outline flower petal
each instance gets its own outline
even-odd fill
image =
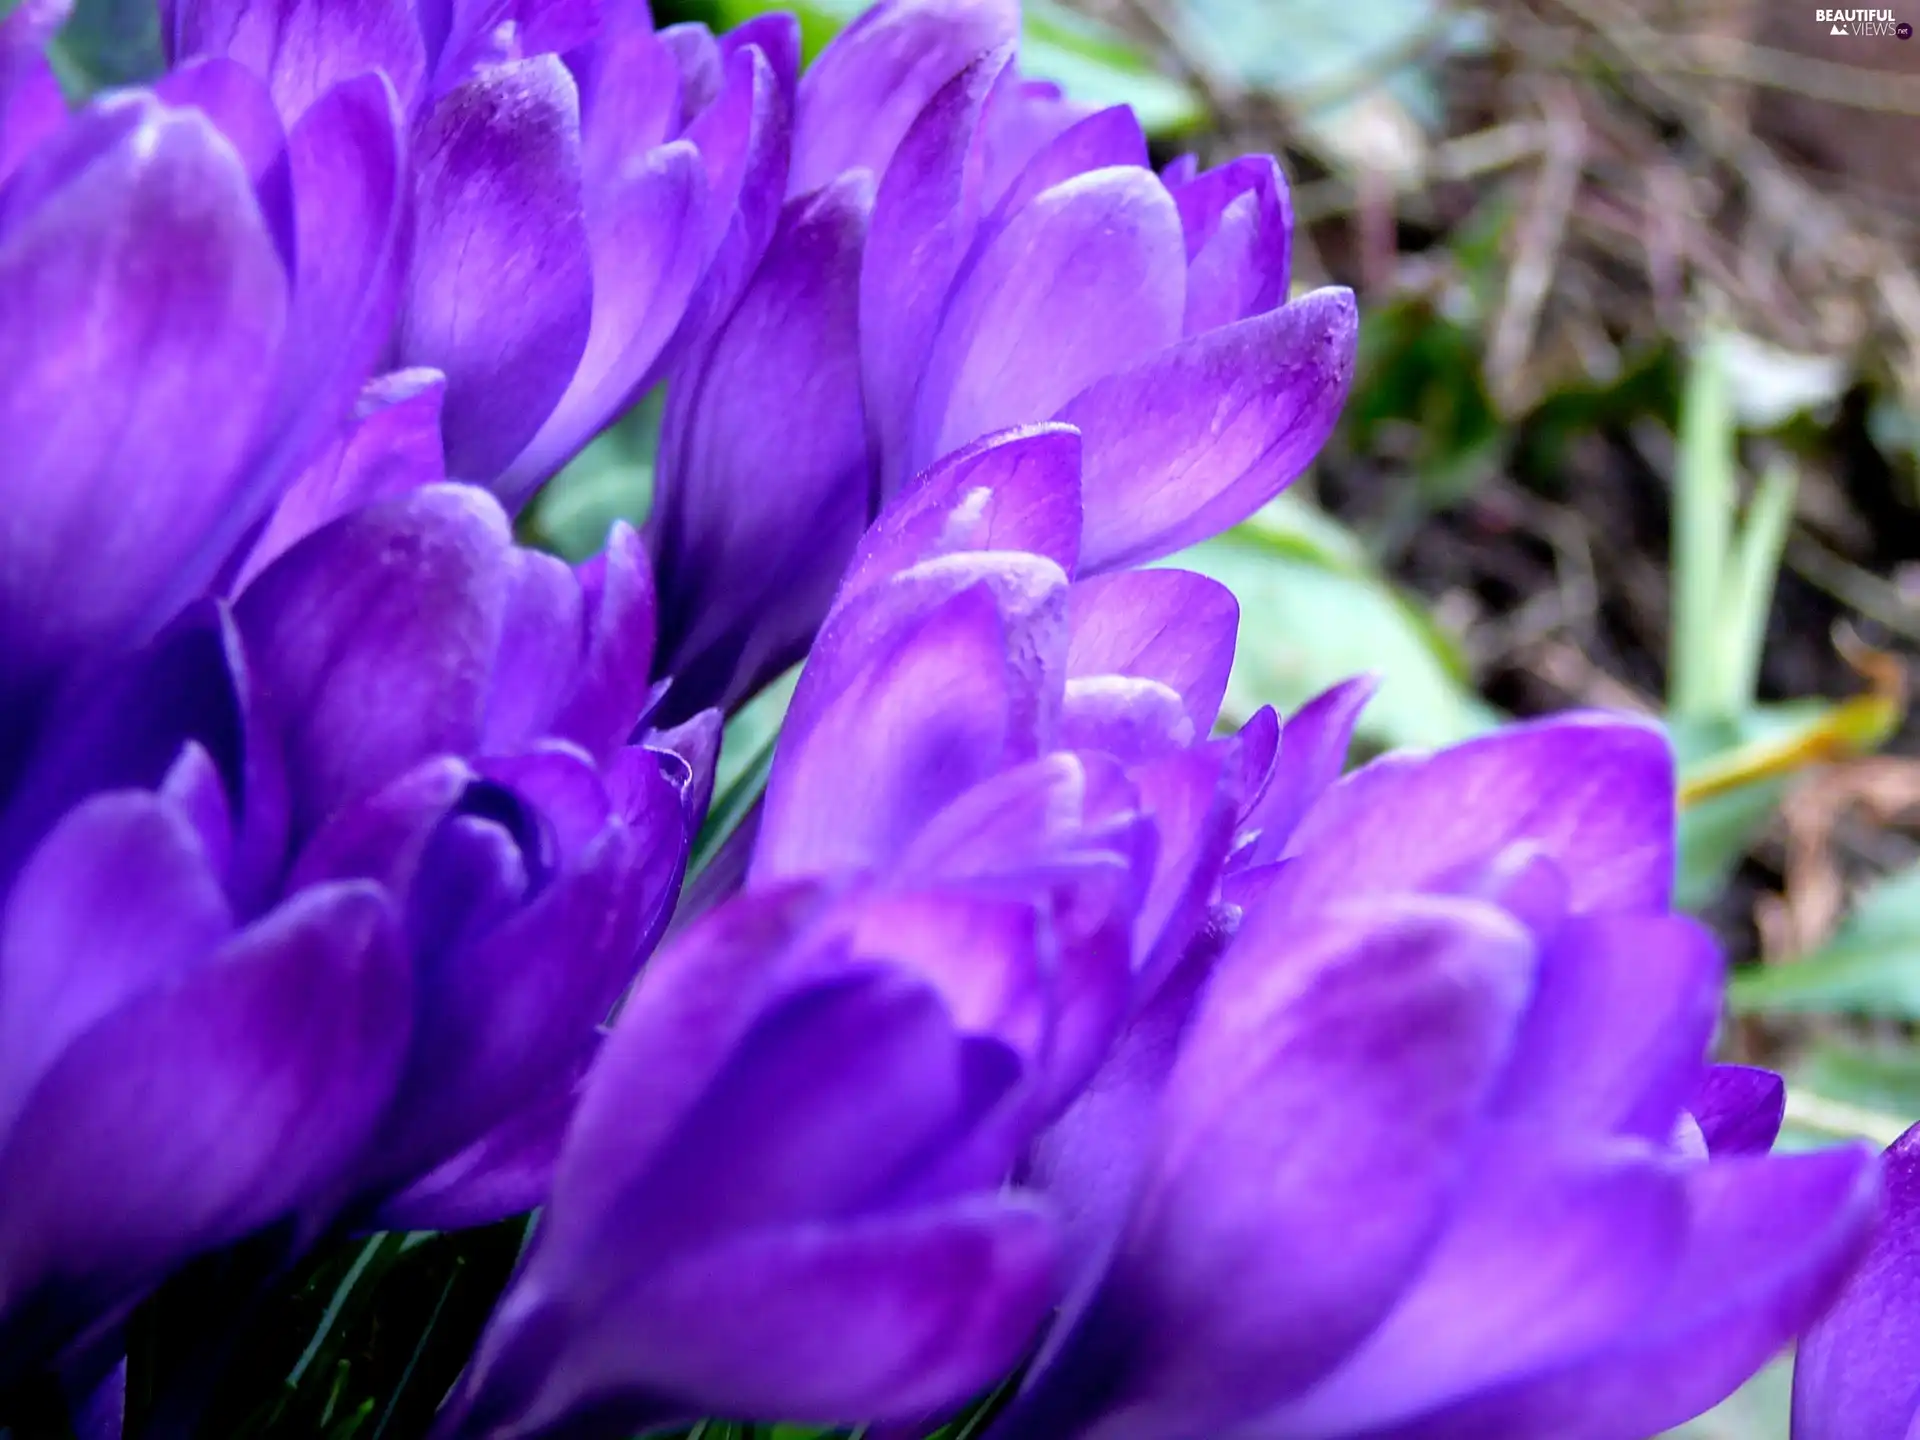
[[[1079,542],[1079,436],[1066,426],[1044,425],[1005,430],[944,457],[912,481],[884,510],[862,538],[833,601],[836,612],[873,587],[923,561],[965,551],[1021,551],[1049,558],[1071,575]]]
[[[586,642],[572,691],[550,725],[552,735],[572,741],[596,756],[608,756],[632,737],[650,703],[649,680],[655,641],[656,595],[651,567],[641,541],[631,527],[619,521],[611,529],[604,549],[577,570],[587,610]]]
[[[1181,213],[1189,260],[1188,299],[1184,330],[1190,336],[1283,306],[1288,296],[1292,215],[1288,187],[1273,156],[1244,156],[1182,183],[1166,178]]]
[[[488,68],[441,99],[421,127],[415,143],[418,226],[411,277],[397,342],[402,363],[435,367],[447,375],[444,421],[448,473],[482,485],[496,479],[534,436],[569,384],[586,346],[592,315],[592,275],[582,203],[577,97],[571,77],[557,57],[549,55]]]
[[[1051,418],[1091,382],[1148,357],[1178,338],[1184,295],[1184,266],[1178,214],[1169,196],[1151,172],[1115,166],[1075,177],[1040,194],[992,235],[953,294],[933,345],[926,354],[909,453],[918,466],[1004,426]]]
[[[1377,689],[1378,681],[1369,675],[1343,682],[1312,698],[1281,723],[1272,763],[1240,822],[1248,843],[1241,862],[1253,866],[1279,859],[1303,816],[1344,771],[1355,728],[1363,709]]]
[[[175,60],[202,55],[228,55],[268,81],[279,111],[291,120],[303,114],[334,84],[373,70],[386,73],[404,111],[410,111],[424,79],[425,49],[410,6],[403,0],[209,0],[183,0],[175,8],[169,49]]]
[[[1274,497],[1309,464],[1331,433],[1351,383],[1357,328],[1353,296],[1344,289],[1323,289],[1266,314],[1194,336],[1125,369],[1123,360],[1082,376],[1083,391],[1060,399],[1054,417],[1081,428],[1086,440],[1083,571],[1117,569],[1168,554],[1231,527]]]
[[[34,25],[25,23],[34,7],[29,5],[0,21],[0,183],[4,181],[36,146],[66,124],[68,116],[66,101],[43,51],[44,41]]]
[[[1155,680],[1177,692],[1198,736],[1206,737],[1217,718],[1232,664],[1239,619],[1239,605],[1229,589],[1207,576],[1165,568],[1099,577],[1076,584],[1070,594],[1071,638],[1067,662],[1069,679],[1115,674]]]
[[[1468,866],[1483,863],[1513,843],[1532,843],[1568,877],[1575,912],[1632,914],[1666,911],[1673,881],[1674,761],[1664,733],[1657,726],[1625,717],[1589,713],[1527,723],[1432,754],[1398,753],[1366,766],[1327,791],[1288,842],[1289,864],[1278,885],[1290,896],[1334,896],[1417,889]]]
[[[432,369],[401,370],[369,382],[362,392],[351,422],[316,460],[305,469],[280,502],[260,538],[256,540],[232,587],[237,592],[291,545],[331,521],[363,505],[445,481],[439,421],[445,388],[445,378]]]
[[[295,1212],[320,1208],[389,1095],[409,1021],[408,982],[384,899],[372,886],[348,885],[306,891],[231,941],[225,950],[180,980],[120,1009],[77,1040],[42,1080],[0,1152],[0,1336],[8,1367],[31,1366],[82,1326],[137,1295],[186,1257],[230,1243]]]
[[[1015,41],[1019,25],[1018,6],[1009,0],[885,0],[864,13],[832,40],[807,72],[798,90],[789,195],[804,194],[829,183],[847,171],[865,168],[877,184],[906,133],[938,91],[982,55]]]
[[[852,179],[790,206],[759,270],[717,336],[678,376],[669,390],[654,511],[650,527],[661,599],[661,670],[676,678],[664,718],[672,722],[709,705],[731,709],[804,653],[867,519],[872,483],[859,384],[857,282],[869,200],[864,181]]]
[[[1772,1148],[1784,1118],[1786,1093],[1784,1079],[1770,1070],[1740,1065],[1716,1065],[1708,1067],[1687,1107],[1699,1125],[1711,1155],[1764,1154]]]
[[[0,621],[8,638],[0,679],[10,732],[30,719],[37,689],[91,651],[158,627],[169,596],[208,582],[219,561],[206,541],[247,498],[244,460],[264,408],[286,311],[285,279],[244,169],[208,121],[194,111],[167,111],[150,101],[126,100],[97,109],[74,123],[71,144],[102,142],[104,150],[5,229],[0,257],[0,431],[9,436],[6,494],[9,521],[0,542]],[[8,190],[44,184],[69,157],[43,152]]]
[[[469,753],[477,743],[503,620],[505,575],[511,540],[504,515],[485,492],[450,485],[429,487],[350,515],[307,538],[267,569],[239,599],[234,610],[259,681],[259,693],[284,728],[297,830],[304,834],[332,810],[373,791],[433,752]]]
[[[1909,1130],[1889,1147],[1882,1162],[1886,1189],[1883,1216],[1864,1260],[1836,1302],[1800,1341],[1795,1362],[1792,1433],[1797,1440],[1906,1440],[1920,1410],[1920,1236],[1920,1130]]]

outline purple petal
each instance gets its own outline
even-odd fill
[[[1050,1216],[1032,1200],[997,1196],[965,1199],[939,1208],[866,1218],[828,1228],[749,1235],[666,1267],[595,1315],[567,1358],[566,1376],[575,1404],[598,1398],[621,1382],[646,1394],[671,1393],[689,1415],[723,1408],[727,1413],[829,1424],[856,1415],[880,1421],[915,1419],[954,1407],[994,1383],[1020,1360],[1055,1299],[1055,1247]],[[538,1415],[563,1413],[567,1401],[549,1391]]]
[[[1798,1346],[1794,1377],[1793,1426],[1794,1440],[1906,1440],[1920,1411],[1920,1243],[1920,1163],[1920,1129],[1906,1131],[1885,1153],[1882,1164],[1885,1187],[1883,1215],[1864,1259],[1831,1309],[1811,1327]]]
[[[1686,1254],[1639,1320],[1589,1357],[1470,1400],[1400,1432],[1414,1440],[1478,1440],[1489,1435],[1551,1435],[1556,1440],[1633,1440],[1661,1433],[1714,1407],[1826,1309],[1863,1253],[1877,1206],[1879,1186],[1875,1158],[1862,1146],[1793,1155],[1737,1158],[1696,1167],[1687,1179],[1692,1226]],[[1868,1440],[1864,1432],[1849,1428],[1834,1433]]]
[[[645,388],[657,372],[659,359],[682,319],[704,260],[699,222],[707,201],[705,174],[693,145],[681,141],[649,151],[641,164],[630,163],[616,183],[588,193],[587,230],[593,270],[593,311],[585,348],[570,384],[536,435],[499,482],[500,492],[511,507],[522,503]]]
[[[1222,961],[1189,1027],[1160,1104],[1158,1159],[1106,1288],[1051,1377],[1042,1378],[1030,1403],[1040,1417],[1015,1434],[1073,1433],[1089,1422],[1088,1407],[1125,1411],[1125,1421],[1099,1430],[1120,1437],[1216,1433],[1302,1391],[1345,1357],[1375,1328],[1432,1251],[1437,1223],[1462,1180],[1467,1151],[1523,1001],[1532,948],[1525,934],[1487,906],[1404,901],[1319,920],[1257,912]]]
[[[1132,109],[1123,105],[1101,110],[1073,121],[1034,149],[1018,171],[1010,175],[992,202],[996,221],[1000,222],[1053,187],[1091,171],[1119,167],[1147,170],[1149,162],[1146,138]],[[989,162],[990,168],[1007,163],[1006,152],[996,150]],[[1020,88],[1003,83],[995,97],[995,101]],[[996,117],[990,110],[989,127]]]
[[[1783,1078],[1769,1070],[1741,1065],[1715,1065],[1708,1067],[1687,1106],[1699,1126],[1711,1155],[1765,1154],[1772,1148],[1784,1118],[1786,1092]]]
[[[1032,755],[1035,696],[1022,681],[1002,616],[1002,603],[986,585],[973,585],[944,600],[926,618],[893,625],[879,644],[859,645],[860,610],[846,610],[818,647],[796,695],[769,784],[753,873],[757,879],[868,866],[890,859],[940,807],[993,772]],[[1048,592],[1045,575],[1037,575],[1031,596],[1019,596],[1044,627],[1050,605],[1058,615],[1064,584]],[[880,595],[876,607],[884,617],[894,596]]]
[[[915,404],[926,362],[957,275],[972,245],[981,216],[985,178],[981,116],[1000,77],[1009,70],[1010,49],[1001,49],[967,67],[934,97],[902,141],[877,192],[860,283],[862,375],[868,413],[882,460],[883,494],[892,494],[915,468],[908,455]]]
[[[1110,675],[1138,677],[1160,682],[1179,695],[1197,736],[1206,737],[1216,720],[1232,666],[1240,607],[1228,588],[1205,576],[1169,569],[1111,575],[1076,584],[1070,594],[1071,639],[1067,662],[1069,678]]]
[[[1068,679],[1066,683],[1056,731],[1056,743],[1067,749],[1104,753],[1128,763],[1140,763],[1191,747],[1196,737],[1193,724],[1178,693],[1161,682],[1133,677],[1109,675]]]
[[[486,484],[496,478],[532,439],[566,389],[583,354],[591,326],[593,282],[582,203],[577,99],[571,77],[557,57],[547,56],[489,68],[442,98],[422,126],[415,143],[418,226],[412,274],[397,340],[402,363],[432,366],[447,374],[444,420],[448,473],[458,478]]]
[[[1231,841],[1234,798],[1221,782],[1225,755],[1216,749],[1199,749],[1163,757],[1132,772],[1145,810],[1153,823],[1158,843],[1153,879],[1135,922],[1134,947],[1144,986],[1154,986],[1180,956],[1205,915],[1214,882]]]
[[[390,1091],[408,1025],[409,991],[385,902],[372,886],[350,885],[306,891],[242,934],[180,981],[123,1006],[74,1043],[38,1085],[0,1155],[0,1291],[14,1300],[41,1301],[68,1328],[137,1294],[183,1258],[234,1241],[297,1210],[324,1206],[341,1168],[361,1144]],[[32,1340],[58,1344],[58,1329],[42,1328]],[[8,1358],[29,1360],[8,1330]]]
[[[1244,156],[1183,183],[1166,179],[1181,213],[1189,261],[1187,306],[1183,333],[1190,336],[1283,306],[1288,296],[1292,217],[1289,193],[1276,161],[1270,156]]]
[[[648,26],[629,26],[604,32],[592,45],[565,58],[577,82],[580,100],[583,178],[589,197],[618,184],[621,174],[633,159],[674,138],[682,128],[682,81],[675,53],[668,43]]]
[[[1365,1434],[1381,1432],[1506,1380],[1587,1355],[1643,1321],[1647,1305],[1664,1290],[1680,1257],[1689,1218],[1685,1191],[1675,1167],[1653,1154],[1609,1151],[1588,1155],[1557,1153],[1545,1133],[1514,1135],[1503,1153],[1481,1161],[1482,1167],[1417,1282],[1354,1355],[1313,1391],[1262,1421],[1262,1433]]]
[[[486,705],[480,748],[490,753],[509,752],[546,736],[556,711],[572,689],[579,664],[583,628],[583,605],[580,587],[568,566],[557,557],[516,547],[507,553],[502,577],[505,599],[500,638]]]
[[[1258,792],[1239,822],[1251,841],[1244,857],[1245,864],[1265,864],[1280,858],[1301,819],[1344,771],[1355,727],[1379,682],[1369,675],[1341,683],[1306,702],[1280,725],[1277,751]]]
[[[557,1158],[576,1099],[576,1088],[571,1084],[534,1103],[379,1207],[373,1223],[391,1230],[454,1230],[489,1225],[536,1208],[545,1202]]]
[[[430,753],[469,753],[478,740],[501,628],[509,537],[505,516],[485,493],[461,486],[433,486],[350,515],[307,538],[267,569],[238,600],[235,613],[258,677],[260,697],[284,726],[297,829],[305,831],[341,805],[373,791]]]
[[[885,0],[860,16],[830,43],[806,73],[798,91],[789,195],[805,194],[852,170],[866,169],[877,183],[915,120],[944,86],[983,55],[1015,41],[1019,25],[1018,7],[1009,0]]]
[[[234,60],[218,57],[194,61],[159,78],[152,92],[169,106],[199,109],[233,145],[253,181],[262,213],[288,271],[293,271],[297,257],[294,206],[286,129],[269,90],[253,72]]]
[[[1115,167],[1076,177],[1041,194],[994,233],[953,295],[924,365],[909,453],[920,464],[1005,426],[1049,418],[1093,381],[1148,357],[1178,338],[1184,295],[1184,272],[1178,214],[1169,196],[1149,171]],[[1088,452],[1088,475],[1098,473]],[[1136,444],[1140,416],[1132,416]]]
[[[601,552],[581,566],[577,572],[587,608],[586,642],[571,693],[551,722],[551,734],[574,742],[595,756],[607,756],[630,739],[649,705],[651,668],[655,639],[656,601],[652,571],[639,537],[624,521],[615,523]]]
[[[109,142],[91,163],[11,222],[0,267],[0,431],[8,435],[7,525],[0,551],[0,621],[8,637],[0,684],[10,708],[32,703],[32,691],[87,651],[155,625],[168,595],[210,579],[219,557],[207,555],[206,537],[245,501],[247,478],[240,467],[261,417],[286,310],[285,279],[244,171],[230,147],[200,115],[126,100],[74,122],[75,146],[95,135]],[[47,181],[38,164],[17,175],[8,193]],[[67,158],[42,152],[48,167]]]
[[[1571,920],[1557,929],[1543,946],[1534,997],[1504,1083],[1500,1110],[1512,1118],[1564,1136],[1626,1134],[1664,1143],[1701,1077],[1719,1015],[1725,967],[1714,937],[1694,920],[1676,916],[1611,916]]]
[[[869,200],[864,181],[855,179],[793,204],[738,308],[669,389],[651,534],[662,600],[662,671],[676,677],[668,702],[670,719],[712,705],[730,709],[803,654],[867,518],[872,481],[859,384],[857,282]]]
[[[412,229],[410,181],[401,112],[385,76],[370,73],[327,91],[289,134],[288,158],[295,201],[297,266],[287,348],[275,396],[276,434],[260,459],[258,484],[276,495],[320,453],[339,425],[348,420],[369,376],[389,350],[408,260]]]
[[[1068,427],[1048,425],[1003,431],[946,456],[908,483],[863,536],[833,602],[835,612],[868,589],[923,561],[964,551],[1021,551],[1049,558],[1071,575],[1077,556],[1079,536],[1079,436]]]
[[[1290,896],[1325,897],[1418,889],[1517,843],[1531,843],[1555,863],[1570,882],[1573,909],[1587,913],[1659,913],[1667,908],[1673,880],[1674,771],[1671,752],[1663,732],[1649,723],[1592,713],[1523,724],[1432,754],[1397,754],[1372,763],[1331,788],[1301,823],[1288,845],[1290,862],[1280,884]]]
[[[232,588],[240,591],[273,560],[306,535],[361,506],[445,480],[439,422],[446,381],[437,371],[417,369],[395,372],[370,382],[363,390],[350,425],[294,482],[249,553]]]
[[[425,62],[423,43],[410,6],[403,0],[210,0],[185,0],[175,11],[171,50],[175,58],[225,54],[267,80],[279,111],[290,119],[298,118],[335,84],[370,71],[386,73],[404,112],[410,112],[424,78]]]
[[[1058,137],[1096,112],[1113,116],[1120,107],[1101,113],[1083,102],[1066,99],[1058,83],[1009,74],[994,91],[981,125],[988,203],[996,207],[1011,185],[1026,171],[1031,161]],[[1144,135],[1136,151],[1132,150],[1109,163],[1147,164]],[[1097,164],[1086,164],[1079,169],[1099,168]],[[1132,131],[1139,133],[1137,120]]]
[[[42,140],[46,139],[67,123],[67,104],[53,72],[43,54],[44,39],[21,21],[34,8],[30,5],[0,21],[0,183],[4,181]]]
[[[1125,369],[1114,364],[1081,376],[1086,389],[1060,399],[1055,417],[1082,429],[1086,442],[1083,571],[1117,569],[1162,556],[1232,527],[1275,496],[1311,462],[1333,429],[1351,382],[1358,322],[1351,292],[1323,289],[1266,314],[1197,335]]]
[[[122,792],[96,798],[72,812],[38,849],[13,884],[0,938],[0,1134],[9,1126],[38,1080],[86,1030],[141,993],[167,983],[216,950],[232,929],[232,916],[196,831],[186,816],[151,794]]]

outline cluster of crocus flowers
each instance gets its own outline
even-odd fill
[[[989,0],[885,0],[800,75],[793,24],[655,30],[640,0],[178,0],[162,6],[166,77],[68,112],[39,53],[56,8],[31,3],[0,24],[0,855],[0,1408],[49,1383],[78,1400],[110,1386],[128,1316],[185,1264],[246,1242],[269,1280],[326,1237],[365,1228],[454,1229],[539,1210],[527,1249],[436,1424],[443,1438],[629,1435],[710,1415],[922,1434],[992,1391],[996,1440],[1646,1436],[1708,1408],[1817,1317],[1858,1258],[1878,1199],[1875,1159],[1857,1148],[1774,1157],[1778,1082],[1708,1061],[1721,975],[1712,942],[1672,908],[1674,774],[1658,731],[1598,715],[1535,723],[1438,755],[1389,757],[1342,777],[1365,683],[1219,731],[1239,612],[1223,586],[1152,562],[1240,520],[1291,481],[1328,437],[1353,367],[1352,297],[1291,292],[1287,192],[1270,158],[1154,170],[1131,114],[1082,108],[1016,69],[1014,8]],[[510,514],[644,389],[667,388],[656,513],[577,568],[515,544]],[[806,655],[764,795],[693,905],[680,889],[711,790],[721,714]]]

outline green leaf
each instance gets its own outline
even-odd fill
[[[1728,998],[1737,1010],[1752,1013],[1860,1013],[1912,1021],[1920,1020],[1920,865],[1881,880],[1862,895],[1851,916],[1830,943],[1806,959],[1754,968],[1733,978]]]
[[[1719,336],[1710,334],[1689,367],[1679,429],[1676,473],[1673,480],[1672,603],[1668,701],[1676,720],[1705,720],[1733,714],[1751,695],[1729,696],[1724,692],[1721,625],[1731,553],[1737,486],[1734,421]]]
[[[1789,1440],[1790,1428],[1792,1358],[1782,1356],[1765,1367],[1732,1396],[1712,1411],[1666,1434],[1666,1440]]]
[[[162,74],[166,68],[161,45],[158,12],[151,0],[78,0],[71,16],[49,47],[48,59],[69,99],[77,102],[102,89],[148,81]]]
[[[1444,634],[1370,566],[1354,536],[1304,502],[1285,495],[1243,525],[1165,562],[1211,575],[1232,587],[1241,605],[1240,638],[1223,718],[1237,724],[1265,703],[1285,714],[1329,686],[1364,670],[1381,676],[1381,690],[1360,720],[1360,737],[1370,748],[1431,747],[1455,742],[1495,727],[1499,718],[1469,687],[1460,655]]]
[[[638,526],[649,512],[664,401],[664,387],[656,387],[577,455],[562,472],[544,486],[521,522],[521,539],[578,564],[604,548],[609,528],[619,519]]]

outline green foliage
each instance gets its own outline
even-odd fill
[[[1363,670],[1380,675],[1381,689],[1361,720],[1360,737],[1372,749],[1448,744],[1492,728],[1498,716],[1473,693],[1457,649],[1420,608],[1399,594],[1369,562],[1357,540],[1334,521],[1297,498],[1283,496],[1236,530],[1187,551],[1167,562],[1211,575],[1232,588],[1241,605],[1240,637],[1223,718],[1237,724],[1265,703],[1285,714],[1324,689]]]
[[[1884,878],[1862,894],[1847,922],[1827,945],[1805,959],[1755,968],[1735,978],[1729,990],[1735,1008],[1746,1012],[1811,1014],[1855,1012],[1920,1022],[1920,866]],[[1915,1076],[1920,1079],[1920,1062],[1916,1062]]]
[[[558,476],[544,486],[520,523],[521,539],[577,563],[599,552],[614,521],[623,520],[636,525],[645,520],[650,507],[665,395],[664,387],[656,387],[577,455]]]

